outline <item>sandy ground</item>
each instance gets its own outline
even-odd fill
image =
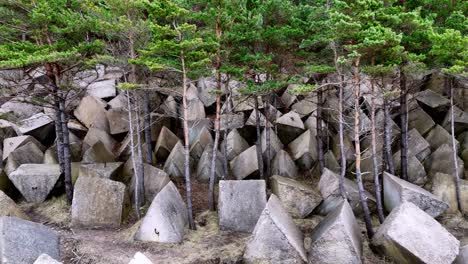
[[[188,231],[183,243],[178,244],[170,244],[139,242],[133,241],[132,237],[138,228],[138,221],[130,216],[119,229],[111,230],[90,230],[70,228],[69,221],[69,208],[63,196],[51,199],[39,205],[20,203],[20,205],[34,221],[50,226],[60,234],[62,261],[66,263],[79,264],[92,264],[96,263],[111,264],[127,264],[136,252],[142,252],[155,263],[241,263],[242,256],[245,244],[249,238],[248,234],[225,232],[218,230],[216,213],[206,211],[208,185],[194,182],[192,187],[194,192],[194,211],[197,231]],[[459,215],[445,215],[439,219],[443,225],[464,244],[468,244],[468,222]],[[392,263],[383,257],[371,252],[366,238],[364,222],[358,219],[364,244],[363,263]],[[310,234],[312,230],[323,218],[319,216],[311,216],[306,219],[295,220],[300,229],[304,232],[306,249],[310,244]],[[181,193],[185,197],[184,185],[180,180],[177,184]],[[374,218],[374,225],[378,228],[378,220]]]

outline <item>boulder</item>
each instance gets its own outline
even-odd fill
[[[83,154],[83,158],[82,162],[85,163],[102,163],[115,162],[116,158],[113,153],[111,153],[101,141],[98,141]]]
[[[312,240],[309,252],[308,263],[362,263],[362,255],[363,247],[359,227],[350,205],[346,201],[342,201],[340,205],[339,205],[331,212],[316,226],[312,232],[311,239]]]
[[[445,110],[449,107],[450,101],[450,100],[433,91],[429,89],[419,92],[415,95],[416,100],[421,103],[433,109]]]
[[[108,151],[108,152],[112,153],[114,150],[117,143],[112,137],[112,136],[105,131],[95,128],[90,128],[87,133],[85,138],[83,140],[82,149],[84,153],[87,150],[92,146],[99,141],[103,144]]]
[[[50,255],[45,254],[41,254],[36,260],[33,264],[63,264],[63,263],[56,260],[49,256]]]
[[[140,252],[137,252],[128,264],[153,264],[145,255]]]
[[[305,128],[300,116],[297,112],[291,111],[279,117],[276,121],[276,123],[278,134],[278,136],[283,144],[288,144],[291,142],[304,132]]]
[[[115,180],[119,179],[123,165],[123,163],[121,162],[111,162],[107,163],[99,163],[85,164],[81,164],[79,168],[79,177],[98,177]]]
[[[467,130],[468,128],[468,112],[466,112],[455,106],[454,109],[454,117],[455,133],[457,134]],[[451,111],[447,111],[447,113],[442,123],[442,125],[450,134],[451,128]]]
[[[106,115],[109,123],[110,134],[114,135],[119,134],[125,133],[129,131],[128,116],[128,111],[123,108],[113,108],[106,111]]]
[[[164,171],[153,166],[145,163],[144,166],[144,184],[145,200],[148,202],[152,202],[155,196],[170,182],[170,178]],[[131,180],[130,186],[130,190],[131,198],[134,199],[135,181],[134,175]]]
[[[256,146],[252,146],[246,150],[241,153],[236,157],[230,161],[230,165],[232,174],[237,180],[241,180],[249,176],[258,171],[259,167],[258,163]]]
[[[128,203],[125,184],[108,179],[97,177],[78,177],[74,187],[73,202],[71,208],[71,223],[74,227],[79,226],[91,228],[106,227],[119,227],[127,209]]]
[[[99,128],[105,131],[109,131],[109,126],[105,111],[106,102],[98,98],[91,96],[85,96],[81,101],[78,107],[74,111],[74,116],[83,124],[89,129],[94,123],[94,127]]]
[[[25,164],[35,164],[42,163],[44,158],[44,154],[41,150],[34,142],[29,142],[17,148],[9,154],[5,168],[5,171],[8,175],[17,169],[20,165]]]
[[[430,155],[431,151],[429,143],[426,141],[416,129],[411,129],[408,133],[408,154],[411,155],[415,156],[418,160],[423,161]]]
[[[201,182],[210,182],[211,165],[213,154],[213,145],[207,145],[202,155],[198,162],[197,169],[197,179]],[[217,150],[217,156],[215,162],[215,181],[222,179],[224,175],[223,166],[222,154]]]
[[[226,114],[221,114],[220,117],[220,130],[222,131],[227,129],[230,130],[241,128],[244,126],[244,115],[241,111],[240,113]]]
[[[429,176],[433,176],[438,172],[451,175],[455,175],[453,152],[451,145],[443,144],[425,160],[423,164]],[[458,164],[459,168],[459,177],[463,179],[463,171],[464,163],[462,159],[457,156]]]
[[[408,107],[409,110],[408,115],[408,127],[411,131],[411,129],[416,129],[421,135],[425,135],[433,126],[434,128],[435,123],[431,117],[415,102],[414,103],[410,103]]]
[[[209,130],[205,127],[204,126],[201,132],[196,139],[192,142],[191,141],[190,149],[190,153],[191,157],[195,160],[199,160],[204,150],[209,144],[213,144],[213,139]]]
[[[197,82],[198,97],[203,103],[205,107],[209,107],[210,106],[216,102],[216,96],[217,84],[215,79],[213,78],[200,78]]]
[[[43,113],[38,113],[26,119],[21,120],[18,124],[18,130],[21,134],[26,135],[30,135],[42,142],[47,139],[54,130],[54,121],[47,115]]]
[[[60,168],[58,164],[22,164],[18,169],[13,172],[8,176],[11,181],[20,192],[27,201],[33,203],[39,203],[44,202],[48,195],[55,185],[60,176]]]
[[[274,131],[274,127],[273,127],[271,128],[270,129],[270,159],[274,159],[272,158],[275,157],[276,153],[284,148],[284,146]],[[263,153],[263,157],[266,161],[267,153],[266,132],[266,130],[265,129],[264,129],[261,134],[261,145]]]
[[[456,195],[455,178],[451,175],[440,173],[436,173],[432,179],[432,187],[431,191],[435,197],[436,197],[449,205],[449,207],[447,210],[448,213],[456,213],[458,210],[458,205]],[[462,205],[468,205],[468,180],[459,179],[460,192],[460,196]],[[468,208],[465,206],[463,206],[464,213],[468,213]]]
[[[171,152],[174,147],[180,140],[174,133],[167,128],[166,127],[162,127],[156,144],[154,152],[155,152],[156,158],[159,161],[165,161]]]
[[[339,183],[339,175],[326,168],[324,168],[323,172],[320,178],[318,186],[322,197],[324,200],[322,208],[320,209],[324,214],[328,214],[334,208],[334,206],[338,205],[336,197],[340,196]],[[359,200],[359,193],[357,184],[348,178],[344,178],[344,187],[349,203],[353,210],[357,214],[362,214],[362,209]],[[366,191],[365,191],[364,195],[370,208],[373,209],[375,206],[376,201],[373,195]]]
[[[458,257],[457,257],[453,263],[454,264],[464,264],[468,263],[468,245],[464,245],[466,246],[460,247],[460,248]]]
[[[220,230],[244,232],[252,232],[266,204],[266,185],[264,180],[245,180],[229,181],[221,180],[219,184],[218,211]]]
[[[245,139],[240,135],[237,129],[233,129],[228,133],[227,137],[223,142],[221,145],[222,150],[224,148],[224,144],[227,144],[226,149],[227,160],[232,160],[244,151],[248,149],[249,145]]]
[[[377,231],[372,240],[372,244],[384,252],[386,256],[393,260],[396,263],[426,263],[449,264],[454,261],[459,252],[459,241],[454,237],[440,224],[429,215],[423,211],[411,202],[404,202],[394,208]]]
[[[178,243],[182,242],[186,227],[188,223],[187,215],[188,215],[186,206],[182,198],[175,185],[170,181],[156,196],[152,202],[145,216],[142,221],[139,229],[135,236],[135,239],[141,241],[150,241],[166,243]]]
[[[427,176],[426,171],[422,163],[413,155],[409,155],[408,158],[408,181],[412,183],[420,186],[424,185],[427,181]],[[401,151],[397,151],[393,156],[395,170],[395,174],[397,175],[401,175]]]
[[[46,254],[55,259],[60,258],[59,247],[59,237],[53,230],[43,225],[14,217],[0,217],[0,257],[2,263],[27,264],[33,263],[42,254]]]
[[[298,177],[298,170],[294,162],[290,156],[287,152],[281,149],[276,154],[271,164],[271,172],[273,175],[277,175],[290,178],[294,178],[293,179]]]
[[[30,136],[16,136],[18,137],[13,137],[4,139],[3,144],[3,162],[7,159],[11,152],[12,152],[19,147],[29,142],[35,143],[39,148],[41,151],[45,151],[45,147],[38,141],[34,138]]]
[[[295,180],[288,178],[275,175],[271,179],[271,187],[272,191],[279,199],[285,208],[293,218],[304,218],[308,216],[313,210],[323,200],[319,192],[307,185]]]
[[[185,148],[182,144],[180,140],[174,147],[172,150],[165,163],[163,169],[169,176],[178,177],[184,177],[185,175]],[[190,156],[190,167],[194,166],[194,163],[192,158]]]
[[[24,213],[22,209],[17,206],[15,202],[2,191],[0,189],[0,217],[7,216],[11,216],[27,220],[29,220],[29,217]]]
[[[306,130],[306,131],[289,144],[288,146],[291,156],[301,169],[311,169],[317,160],[318,159],[317,148],[317,143],[315,135],[311,130]]]
[[[254,229],[250,239],[247,243],[243,257],[244,263],[304,263],[308,260],[304,246],[304,238],[302,233],[287,212],[282,206],[278,198],[273,193],[268,201],[265,208],[262,212]]]
[[[411,202],[431,216],[436,217],[445,212],[449,207],[449,205],[424,189],[418,186],[396,177],[384,171],[383,180],[383,197],[385,209],[389,212],[391,211],[400,204],[404,202]]]
[[[117,96],[116,91],[116,82],[113,78],[109,80],[104,80],[91,83],[87,88],[87,94],[95,97],[104,99],[105,98],[109,98]]]

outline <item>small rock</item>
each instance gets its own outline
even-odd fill
[[[362,252],[363,248],[358,225],[350,205],[345,201],[344,201],[330,213],[316,226],[312,232],[312,243],[309,252],[309,263],[362,263]]]
[[[60,168],[58,164],[22,164],[18,169],[13,172],[8,176],[9,178],[27,201],[33,203],[39,203],[44,202],[48,195],[55,185],[60,176]]]
[[[392,210],[383,223],[379,228],[373,238],[372,244],[380,249],[389,257],[397,263],[426,263],[449,264],[453,262],[458,254],[460,242],[454,237],[441,225],[435,220],[411,202],[403,202]]]
[[[56,259],[60,258],[59,247],[59,238],[53,230],[43,225],[14,217],[0,217],[0,257],[2,263],[27,264],[33,263],[41,254],[46,254]]]
[[[249,180],[227,181],[219,181],[218,213],[219,217],[219,225],[221,230],[245,232],[252,232],[266,204],[266,185],[264,180]]]
[[[385,209],[390,212],[401,203],[406,201],[411,202],[433,217],[436,217],[440,215],[448,209],[449,205],[436,197],[429,192],[418,186],[396,177],[384,171],[383,180],[383,189],[384,191],[383,196]]]
[[[247,243],[243,259],[245,263],[257,263],[261,262],[276,263],[305,263],[307,260],[306,252],[304,246],[304,238],[302,233],[282,206],[278,198],[273,193],[260,216],[250,239]]]
[[[313,210],[322,200],[320,193],[308,186],[298,181],[276,175],[271,178],[271,188],[273,193],[278,197],[285,208],[286,208],[293,218],[304,218],[308,216]]]
[[[169,182],[156,196],[148,209],[147,213],[143,219],[139,229],[135,236],[135,240],[146,241],[151,241],[167,243],[177,243],[182,242],[186,227],[188,223],[187,213],[187,209],[183,200],[177,189],[173,183]]]
[[[79,177],[74,186],[73,202],[71,208],[71,224],[74,226],[80,226],[92,228],[101,227],[119,227],[122,219],[125,215],[128,203],[125,185],[122,183],[98,177]]]

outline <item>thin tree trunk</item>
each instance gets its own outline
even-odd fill
[[[269,100],[265,100],[267,101],[265,106],[266,118],[265,130],[266,144],[266,181],[267,185],[269,184],[269,180],[271,176],[271,138],[270,131],[271,131],[269,118],[270,120],[270,105]]]
[[[149,92],[145,90],[144,94],[143,99],[144,129],[145,140],[146,150],[146,162],[150,164],[153,164],[152,152],[151,137],[151,119],[149,103]]]
[[[377,207],[378,215],[380,223],[383,223],[384,219],[385,219],[382,202],[380,183],[378,163],[377,159],[376,140],[375,114],[376,110],[375,101],[375,91],[374,80],[371,80],[371,90],[372,94],[371,105],[371,139],[372,155],[374,179],[374,184],[375,192]]]
[[[408,134],[407,136],[408,130],[408,124],[407,97],[406,76],[404,72],[402,67],[400,67],[400,106],[401,128],[401,141],[400,139],[401,149],[401,178],[408,181]]]
[[[254,95],[255,101],[256,123],[256,131],[257,135],[256,146],[259,173],[260,175],[260,179],[264,179],[263,166],[263,160],[261,142],[261,136],[260,119],[259,106],[258,97]]]
[[[232,104],[231,96],[232,94],[231,90],[229,86],[229,77],[228,77],[225,85],[227,89],[226,90],[228,91],[228,95],[227,99],[225,103],[227,106],[225,107],[227,116],[226,125],[225,129],[224,130],[224,143],[222,148],[223,154],[223,167],[224,173],[223,178],[225,177],[227,178],[229,174],[228,160],[227,153],[227,139],[230,129],[229,131],[229,127],[230,119],[229,114],[231,114],[232,110],[231,108]]]
[[[126,92],[127,98],[129,125],[130,134],[131,154],[133,169],[135,181],[134,192],[134,200],[135,212],[138,219],[140,219],[141,218],[140,213],[140,193],[139,195],[140,187],[140,183],[138,175],[138,170],[136,160],[135,146],[134,139],[134,129],[132,111],[130,94],[128,90]]]
[[[185,152],[185,176],[186,184],[187,204],[189,225],[190,229],[194,230],[196,229],[193,217],[192,198],[190,176],[190,149],[188,119],[187,96],[187,82],[184,53],[181,51],[180,57],[182,66],[183,78],[183,94],[182,98],[183,104],[183,124],[184,130]]]
[[[389,103],[387,98],[384,98],[383,102],[384,114],[384,149],[386,165],[388,166],[388,170],[393,176],[395,173],[395,169],[393,157],[392,152],[391,140],[392,132],[391,119],[389,111]]]
[[[457,203],[459,211],[463,214],[464,213],[463,209],[463,205],[462,203],[460,186],[459,169],[457,151],[455,135],[454,109],[454,98],[453,100],[454,93],[453,89],[454,90],[452,81],[454,81],[449,77],[445,77],[449,79],[445,81],[449,84],[450,96],[450,104],[451,108],[450,112],[451,126],[451,133],[452,145],[453,155],[455,174],[455,179],[456,195]]]
[[[317,147],[318,151],[319,167],[320,173],[323,173],[324,167],[325,169],[325,164],[323,146],[323,139],[322,118],[322,111],[323,95],[323,91],[320,89],[318,89],[317,94],[317,114],[316,123],[317,129],[316,127],[317,133]]]
[[[68,202],[71,204],[73,199],[72,172],[71,174],[71,154],[70,147],[69,132],[67,124],[68,118],[65,107],[65,99],[61,98],[60,103],[61,123],[63,134],[63,156],[64,172],[65,188]]]
[[[141,205],[144,205],[145,203],[144,180],[144,163],[142,149],[141,131],[140,126],[140,106],[138,102],[138,100],[136,100],[136,119],[137,143],[138,165],[138,169],[139,185],[139,189],[141,200]]]
[[[360,89],[359,66],[359,59],[356,59],[354,67],[354,95],[355,99],[354,128],[354,134],[356,153],[356,163],[355,161],[357,183],[358,187],[360,204],[364,213],[364,220],[366,225],[367,235],[370,240],[374,234],[371,221],[371,217],[365,194],[364,193],[364,188],[362,180],[361,165],[360,135]]]

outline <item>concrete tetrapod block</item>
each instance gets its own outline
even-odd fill
[[[154,263],[145,256],[145,255],[140,252],[137,252],[128,264],[152,264]]]
[[[228,134],[227,139],[225,139],[221,145],[221,149],[223,149],[225,145],[226,144],[227,144],[226,149],[226,154],[229,161],[233,159],[244,151],[249,148],[249,144],[247,142],[239,133],[237,129],[232,129]]]
[[[161,162],[166,160],[169,155],[174,147],[180,140],[174,133],[167,128],[166,127],[162,127],[158,137],[154,152],[155,152],[156,158],[157,160]]]
[[[272,162],[272,166],[271,171],[273,175],[277,175],[294,179],[298,177],[298,170],[294,162],[291,157],[287,152],[283,150],[279,150],[276,154]]]
[[[162,170],[151,165],[144,163],[144,184],[145,198],[147,202],[152,202],[154,198],[166,185],[170,180],[169,176]],[[131,180],[130,186],[130,190],[131,198],[134,199],[135,181],[135,176],[133,176]]]
[[[244,263],[257,263],[261,262],[272,263],[303,263],[307,261],[306,252],[304,246],[304,238],[302,233],[282,206],[278,198],[272,193],[265,208],[260,216],[250,239],[247,243],[243,257]]]
[[[23,164],[16,170],[8,176],[15,186],[21,193],[25,199],[29,202],[36,203],[44,202],[48,195],[55,185],[60,176],[60,168],[58,164]]]
[[[155,197],[142,221],[139,229],[135,236],[135,240],[146,241],[151,241],[167,243],[177,243],[182,242],[186,227],[188,224],[188,215],[186,206],[182,198],[175,185],[170,181]]]
[[[318,158],[317,149],[317,143],[315,135],[311,130],[306,130],[305,132],[291,142],[288,146],[291,156],[296,162],[300,168],[308,170],[312,168]]]
[[[305,128],[300,116],[296,111],[290,111],[277,119],[276,121],[278,132],[278,136],[283,144],[288,144],[291,142],[304,132]]]
[[[24,213],[22,209],[18,207],[14,201],[2,191],[0,189],[0,217],[3,216],[12,216],[23,219],[28,220],[29,220],[29,217]]]
[[[230,162],[230,166],[231,168],[232,174],[236,179],[241,180],[258,171],[259,167],[258,165],[257,152],[256,146],[252,146],[241,153]]]
[[[91,228],[110,227],[119,227],[124,216],[128,205],[128,197],[126,193],[126,189],[125,184],[104,178],[94,177],[79,177],[76,182],[74,188],[73,200],[71,208],[71,224],[74,226],[79,226]]]
[[[468,262],[468,245],[466,245],[460,248],[458,257],[456,259],[453,264],[467,264]]]
[[[35,164],[42,163],[44,159],[44,154],[41,150],[36,144],[32,142],[28,142],[12,151],[9,156],[6,163],[5,168],[5,173],[9,174],[16,170],[20,165],[25,164]]]
[[[41,254],[36,260],[33,264],[63,264],[63,263],[56,260],[49,256],[50,255],[45,254]]]
[[[361,263],[362,252],[363,248],[358,225],[352,210],[347,201],[344,201],[325,217],[314,229],[311,236],[312,242],[309,252],[309,263],[347,263],[352,264],[357,263]]]
[[[45,148],[41,143],[31,136],[19,136],[15,137],[5,138],[3,142],[3,161],[4,161],[8,158],[9,154],[19,147],[24,145],[29,142],[31,142],[37,145],[41,151],[45,151]]]
[[[383,196],[385,209],[390,212],[401,203],[406,201],[411,202],[433,217],[437,217],[446,211],[449,207],[449,205],[435,196],[433,194],[418,186],[410,183],[386,172],[383,174]]]
[[[451,175],[441,173],[437,173],[433,176],[432,183],[432,190],[431,190],[435,197],[445,202],[449,205],[447,212],[450,213],[456,213],[458,210],[458,205],[456,197],[456,191],[455,178]],[[468,180],[459,179],[460,192],[460,196],[462,205],[468,204]],[[465,206],[463,206],[463,213],[468,213],[468,208]]]
[[[283,205],[294,218],[304,218],[311,213],[316,206],[323,200],[319,192],[307,185],[295,180],[276,175],[271,178],[271,187],[272,191],[280,200]]]
[[[219,184],[218,211],[219,219],[219,225],[221,230],[245,232],[252,232],[266,204],[266,185],[264,180],[245,180],[229,181],[221,180]]]
[[[449,264],[453,262],[458,255],[460,242],[452,235],[440,224],[429,215],[423,211],[411,202],[403,202],[392,211],[387,217],[384,222],[379,228],[373,238],[372,244],[382,251],[396,263],[407,264],[417,263],[438,264]]]
[[[13,217],[0,217],[0,260],[2,264],[32,264],[40,255],[45,253],[53,258],[57,259],[60,257],[59,248],[59,238],[52,229],[40,224]]]

